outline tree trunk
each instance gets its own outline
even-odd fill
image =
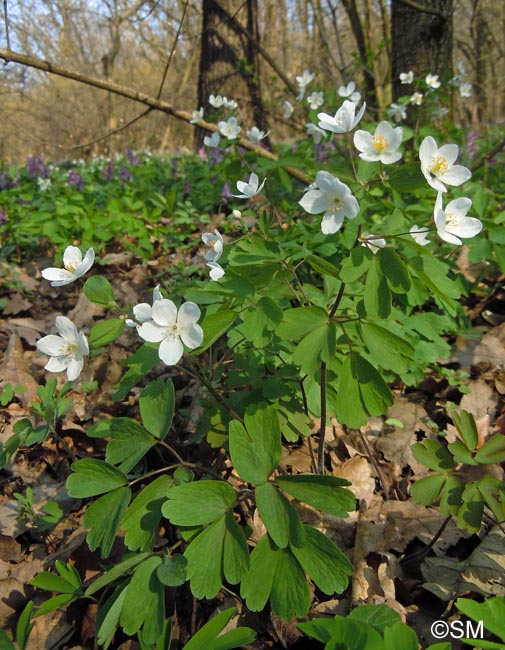
[[[395,100],[406,93],[399,79],[400,73],[413,70],[417,78],[423,78],[429,73],[441,75],[447,72],[452,73],[453,26],[452,22],[453,0],[392,0],[391,7],[392,65],[393,96]]]

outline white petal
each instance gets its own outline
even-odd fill
[[[209,274],[212,281],[217,281],[222,277],[224,276],[225,272],[221,266],[218,263],[214,262],[210,262],[206,265],[211,269]]]
[[[76,267],[83,261],[82,254],[79,248],[74,246],[68,246],[65,250],[63,254],[63,263],[65,267],[70,266],[74,268]]]
[[[44,367],[47,371],[52,372],[60,372],[66,370],[68,365],[68,357],[64,356],[58,356],[56,357],[51,357],[47,363]]]
[[[201,345],[203,338],[203,332],[202,327],[195,323],[189,323],[181,330],[180,335],[183,342],[188,348],[193,349],[198,347]]]
[[[83,260],[77,267],[75,271],[76,276],[79,277],[83,275],[90,269],[94,262],[95,256],[93,248],[89,248],[86,253]]]
[[[153,303],[158,300],[162,300],[163,298],[163,296],[160,290],[160,288],[158,284],[154,289],[153,292]]]
[[[419,153],[419,157],[421,161],[422,166],[430,166],[433,158],[436,154],[438,149],[436,142],[432,136],[425,137],[420,146]]]
[[[471,238],[481,232],[483,226],[481,221],[479,219],[471,217],[463,217],[459,223],[455,226],[450,228],[450,233],[455,235],[461,238]]]
[[[354,144],[358,151],[363,152],[372,144],[372,135],[364,130],[359,130],[355,132],[353,139]]]
[[[450,185],[459,186],[471,177],[471,173],[470,170],[463,166],[458,165],[454,165],[445,172],[438,177],[444,182]]]
[[[133,312],[136,319],[139,323],[142,323],[152,319],[152,307],[147,303],[141,303],[133,307]]]
[[[183,353],[183,345],[179,338],[174,336],[164,339],[161,343],[159,349],[159,357],[165,364],[170,366],[178,363]]]
[[[52,268],[48,268],[41,271],[42,277],[46,279],[51,281],[51,286],[63,286],[71,283],[76,280],[76,275],[64,269]]]
[[[178,324],[184,326],[192,324],[197,322],[200,317],[201,313],[199,307],[195,303],[191,302],[184,302],[180,308],[178,313],[177,320]]]
[[[51,356],[59,356],[63,354],[64,341],[61,337],[56,335],[50,334],[40,339],[36,344],[37,349],[44,354]]]
[[[82,358],[78,359],[71,359],[68,365],[67,372],[67,377],[68,381],[72,381],[78,378],[83,368],[84,363]]]
[[[57,316],[55,322],[56,328],[63,339],[72,343],[77,343],[78,336],[78,332],[76,327],[74,323],[68,318],[64,316]]]
[[[395,151],[390,151],[392,152],[385,152],[381,155],[380,159],[383,164],[391,164],[396,162],[401,159],[403,153]]]
[[[320,212],[324,211],[325,207],[321,207],[320,199],[322,198],[322,192],[319,190],[308,190],[303,196],[299,203],[304,210],[305,210],[310,214],[317,214]]]
[[[166,329],[157,325],[153,321],[144,322],[144,323],[138,327],[138,333],[140,337],[146,341],[151,342],[159,342],[166,338],[167,334]]]
[[[325,234],[333,234],[337,232],[342,226],[344,220],[344,216],[342,213],[338,214],[334,212],[325,214],[321,223],[321,231]]]
[[[446,212],[460,216],[465,216],[471,207],[472,203],[471,199],[464,197],[460,197],[449,202],[446,207]]]
[[[173,301],[166,299],[154,301],[152,308],[152,317],[156,324],[163,326],[171,326],[175,324],[177,319],[177,308]]]
[[[364,113],[366,108],[366,102],[364,102],[361,108],[358,113],[355,117],[353,122],[352,127],[353,128],[358,124],[363,116]]]
[[[453,165],[457,158],[459,149],[457,145],[453,144],[447,144],[440,147],[438,151],[437,155],[445,159],[448,165]]]

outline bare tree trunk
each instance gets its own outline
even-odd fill
[[[413,70],[419,78],[429,73],[441,75],[446,72],[452,72],[453,23],[452,22],[453,0],[396,0],[392,0],[391,9],[392,64],[393,97],[397,98],[405,93],[405,87],[401,85],[399,78],[400,73]]]

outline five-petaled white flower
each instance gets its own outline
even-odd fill
[[[397,127],[393,128],[388,122],[382,120],[377,127],[373,136],[369,133],[363,130],[356,131],[353,140],[356,147],[361,153],[358,155],[364,160],[370,162],[380,161],[384,164],[390,164],[399,160],[403,155],[397,151],[402,141],[402,127]]]
[[[457,145],[453,144],[446,144],[439,148],[434,138],[430,136],[426,136],[420,146],[419,153],[421,164],[421,170],[431,187],[440,192],[447,191],[446,185],[459,186],[471,177],[471,172],[466,167],[454,164],[459,152]]]
[[[314,110],[322,106],[324,102],[324,96],[323,92],[313,91],[307,98],[307,102],[309,103],[310,109]]]
[[[237,120],[235,117],[231,117],[226,121],[218,121],[218,127],[222,135],[226,137],[231,140],[236,139],[242,128],[237,124]]]
[[[138,328],[139,336],[147,342],[160,342],[159,357],[167,365],[176,365],[184,352],[183,344],[190,349],[196,349],[203,341],[203,330],[197,322],[200,317],[200,310],[196,304],[191,302],[184,302],[179,310],[170,299],[161,299],[154,302],[152,308],[152,319],[141,324]]]
[[[472,84],[469,82],[463,82],[459,84],[459,93],[462,98],[468,98],[472,96]]]
[[[306,123],[306,134],[312,137],[315,144],[319,144],[322,140],[322,138],[327,134],[320,128],[312,123]]]
[[[414,73],[411,69],[409,72],[401,72],[399,76],[401,84],[409,84],[413,83],[414,79]]]
[[[423,101],[423,94],[419,92],[415,92],[410,98],[410,103],[414,105],[421,105]]]
[[[407,111],[405,106],[397,103],[393,103],[388,107],[387,112],[388,116],[398,123],[407,118]]]
[[[438,75],[428,74],[425,79],[425,81],[428,87],[434,89],[438,89],[441,85]]]
[[[219,95],[214,96],[212,93],[209,97],[209,102],[212,106],[216,108],[220,108],[223,104],[223,96]]]
[[[449,243],[459,245],[463,243],[460,239],[475,237],[482,229],[482,224],[480,220],[466,215],[472,204],[471,200],[465,197],[458,198],[449,202],[444,212],[442,200],[442,193],[438,192],[434,212],[434,219],[438,234],[440,238]]]
[[[221,235],[217,229],[212,233],[208,232],[203,234],[201,238],[204,245],[210,249],[205,252],[205,258],[207,262],[216,262],[220,257],[223,251],[223,239]]]
[[[141,324],[148,321],[152,320],[152,306],[147,303],[140,303],[133,307],[133,313],[136,320],[130,319],[126,319],[125,324],[129,327],[137,327]],[[164,299],[158,284],[153,291],[153,305],[156,301]]]
[[[232,110],[236,109],[238,106],[237,102],[233,99],[227,99],[229,98],[223,96],[222,101],[224,107]]]
[[[287,100],[283,102],[283,118],[285,119],[289,119],[293,113],[294,109],[293,105],[288,101]]]
[[[346,86],[343,85],[338,88],[337,92],[340,97],[347,98],[355,104],[358,104],[361,98],[361,94],[355,90],[356,85],[354,81],[350,81]]]
[[[202,120],[204,115],[204,110],[202,106],[199,110],[193,110],[192,113],[192,118],[190,121],[191,124],[195,124]]]
[[[251,173],[248,183],[241,181],[237,181],[237,188],[241,194],[233,194],[234,197],[237,198],[249,199],[260,193],[265,183],[266,179],[265,178],[262,182],[260,186],[258,177],[255,173]]]
[[[80,249],[74,246],[67,246],[63,254],[63,269],[55,268],[48,268],[41,271],[41,275],[46,279],[51,281],[51,286],[63,286],[71,283],[86,273],[92,267],[94,260],[94,249],[89,247],[83,259]]]
[[[220,140],[220,136],[217,132],[213,132],[211,136],[204,136],[203,142],[205,146],[206,146],[210,148],[216,148],[219,146]]]
[[[323,129],[334,132],[339,134],[349,132],[355,128],[363,116],[366,106],[366,102],[364,102],[357,115],[355,115],[356,107],[354,103],[349,100],[345,100],[334,116],[324,113],[319,113],[318,116],[319,121],[318,126]]]
[[[299,95],[297,96],[297,100],[300,101],[303,99],[305,92],[307,86],[311,83],[315,76],[315,73],[310,72],[307,68],[301,75],[296,76],[296,81],[300,91]]]
[[[247,138],[251,144],[257,144],[268,135],[269,132],[265,132],[259,129],[255,125],[252,128],[246,131]]]
[[[64,316],[58,316],[55,320],[56,328],[60,335],[51,334],[42,338],[37,342],[36,346],[39,351],[51,357],[45,367],[45,369],[51,372],[60,372],[66,369],[68,381],[72,381],[78,378],[82,370],[84,363],[83,357],[89,355],[89,349],[87,340],[83,332],[79,332],[73,322],[68,318]]]
[[[359,209],[359,204],[348,186],[326,171],[319,171],[316,176],[316,189],[308,189],[302,198],[298,203],[310,214],[318,214],[324,212],[321,229],[324,234],[332,234],[338,231],[342,227],[345,216],[352,220],[358,215]]]
[[[409,233],[418,245],[424,246],[430,243],[430,240],[427,239],[428,229],[425,227],[420,227],[414,224],[410,229]]]

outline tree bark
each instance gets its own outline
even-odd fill
[[[391,11],[392,65],[393,98],[396,99],[400,96],[405,94],[406,87],[400,83],[399,74],[413,69],[416,77],[422,78],[429,73],[441,75],[448,72],[452,73],[453,21],[452,23],[453,0],[392,0]]]

